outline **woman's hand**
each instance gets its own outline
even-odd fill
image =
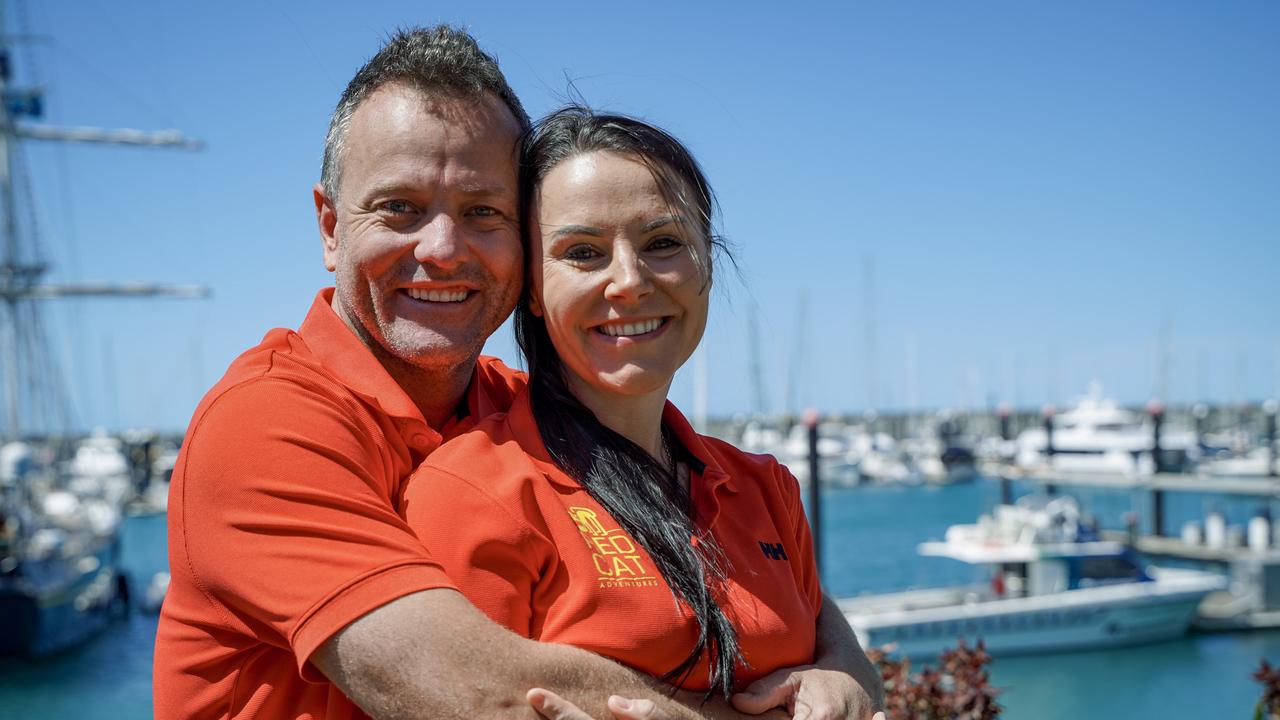
[[[778,670],[758,680],[731,698],[733,706],[744,713],[758,714],[776,707],[784,707],[794,720],[885,720],[884,713],[876,713],[871,699],[864,689],[847,673],[822,669],[812,666],[798,666]]]
[[[701,693],[677,692],[682,704],[668,710],[662,709],[650,699],[629,699],[614,694],[608,698],[607,707],[614,720],[743,720],[744,714],[717,701],[705,704],[701,702]],[[528,691],[526,698],[533,709],[545,720],[594,720],[591,716],[563,698],[545,689],[535,688]],[[760,716],[760,720],[787,720],[780,710],[771,710]],[[876,720],[885,720],[881,717]]]
[[[537,713],[548,720],[593,720],[588,715],[575,706],[554,693],[540,688],[533,688],[526,695],[527,700]],[[656,706],[651,700],[631,700],[614,695],[608,698],[608,707],[616,720],[676,720]]]

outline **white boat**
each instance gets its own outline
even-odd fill
[[[1098,383],[1092,383],[1089,394],[1079,399],[1076,406],[1052,417],[1052,438],[1043,427],[1027,429],[1017,437],[1017,464],[1025,470],[1047,469],[1065,472],[1117,473],[1127,475],[1148,475],[1154,472],[1156,466],[1152,453],[1154,441],[1154,429],[1151,419],[1142,414],[1121,408],[1114,400],[1105,397]],[[1178,466],[1198,452],[1198,440],[1193,430],[1165,424],[1161,431],[1161,449],[1167,465],[1172,458]]]
[[[785,434],[781,430],[753,420],[745,426],[738,445],[748,452],[771,454],[790,470],[801,484],[807,484],[809,480],[809,431],[807,426],[799,423],[792,425]],[[819,423],[817,448],[820,474],[824,483],[829,485],[844,486],[857,484],[859,479],[857,464],[848,462],[848,442],[842,433],[844,429],[835,422]]]
[[[1122,544],[1098,540],[1079,523],[1077,506],[1070,497],[1061,497],[1038,506],[1031,503],[997,507],[993,516],[983,516],[978,524],[949,527],[945,541],[924,543],[918,548],[921,555],[944,557],[991,568],[991,581],[980,585],[910,591],[846,599],[838,602],[864,647],[892,647],[895,653],[908,657],[933,657],[963,639],[971,644],[980,639],[993,655],[1051,652],[1117,646],[1173,638],[1186,632],[1204,596],[1227,585],[1224,577],[1201,571],[1146,567]]]

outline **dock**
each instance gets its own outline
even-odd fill
[[[1066,473],[1047,469],[1027,472],[1006,466],[985,469],[985,472],[1005,480],[1037,483],[1050,489],[1060,486],[1087,487],[1098,487],[1114,489],[1140,489],[1179,492],[1199,492],[1271,498],[1280,498],[1280,477],[1264,476],[1235,476],[1186,473],[1160,473],[1149,475],[1128,475],[1116,473]]]
[[[1139,535],[1135,538],[1123,531],[1102,531],[1103,539],[1129,544],[1143,555],[1154,558],[1166,558],[1192,561],[1209,564],[1228,565],[1241,562],[1259,562],[1267,564],[1280,564],[1280,549],[1272,548],[1260,551],[1240,546],[1212,547],[1202,544],[1189,544],[1179,538],[1148,535]]]

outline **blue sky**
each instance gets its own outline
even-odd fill
[[[17,78],[46,86],[47,121],[56,124],[179,129],[208,143],[203,153],[30,144],[24,153],[38,199],[36,214],[54,280],[144,280],[208,284],[212,300],[53,301],[45,313],[82,425],[183,427],[200,396],[234,358],[272,327],[298,325],[317,288],[326,283],[311,203],[328,115],[347,80],[393,27],[442,21],[463,24],[497,57],[532,114],[542,114],[575,90],[594,105],[644,116],[681,136],[701,159],[723,204],[723,230],[735,246],[743,280],[721,273],[705,350],[710,411],[720,414],[752,410],[746,325],[755,313],[769,409],[782,408],[788,376],[796,378],[795,403],[830,410],[979,406],[1004,399],[1025,407],[1067,402],[1095,378],[1122,401],[1141,403],[1157,392],[1160,347],[1167,348],[1167,400],[1257,400],[1280,392],[1280,9],[1273,2],[869,3],[541,3],[112,2],[7,1],[7,29],[44,37],[16,53]],[[672,397],[686,406],[692,397],[691,367],[677,381]],[[505,329],[489,347],[515,362]],[[873,317],[874,361],[868,361],[868,320]]]

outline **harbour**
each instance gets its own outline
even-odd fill
[[[734,10],[745,29],[708,40],[705,27],[725,27],[724,9],[685,8],[680,16],[569,18],[505,2],[439,12],[496,51],[533,116],[564,101],[556,82],[678,131],[704,163],[722,203],[723,229],[739,273],[717,271],[707,338],[671,387],[671,398],[702,429],[750,451],[777,455],[801,482],[824,583],[864,641],[927,668],[941,648],[983,640],[1005,719],[1252,717],[1263,687],[1250,677],[1262,660],[1280,661],[1280,336],[1275,314],[1274,101],[1276,10],[1094,8],[1088,13],[963,8]],[[167,588],[166,513],[169,480],[192,409],[229,362],[272,327],[295,327],[324,283],[310,196],[336,86],[392,28],[430,20],[397,10],[329,4],[182,8],[141,0],[105,7],[0,0],[0,399],[0,718],[118,720],[151,717],[156,612]],[[204,156],[151,151],[204,147],[185,132],[85,127],[98,121],[115,126],[185,127],[211,144]],[[502,329],[485,349],[517,368],[520,352]],[[653,53],[643,38],[664,37],[708,54]],[[812,188],[832,188],[828,213],[788,212],[813,205]],[[778,52],[760,52],[758,28],[772,28],[782,40]],[[539,39],[569,32],[582,44],[564,49]]]
[[[1173,640],[1101,651],[998,658],[991,664],[992,683],[1003,691],[999,701],[1008,708],[1002,717],[1066,720],[1084,715],[1109,720],[1179,717],[1249,717],[1261,689],[1249,676],[1260,658],[1280,656],[1280,630],[1239,633],[1194,633]],[[999,488],[995,479],[981,479],[973,483],[944,487],[874,486],[826,491],[825,577],[832,594],[843,597],[970,581],[968,568],[937,558],[915,558],[916,544],[941,537],[950,525],[969,522],[998,502]],[[137,611],[78,648],[37,662],[13,658],[0,658],[0,704],[12,718],[82,717],[88,720],[120,720],[150,716],[150,664],[156,617]],[[126,518],[122,527],[122,567],[132,578],[144,578],[165,569],[163,514]],[[1111,490],[1094,490],[1094,506],[1117,520],[1130,506],[1128,496]],[[1228,510],[1232,523],[1247,520],[1246,510]],[[1224,499],[1211,495],[1195,499],[1203,503]]]

